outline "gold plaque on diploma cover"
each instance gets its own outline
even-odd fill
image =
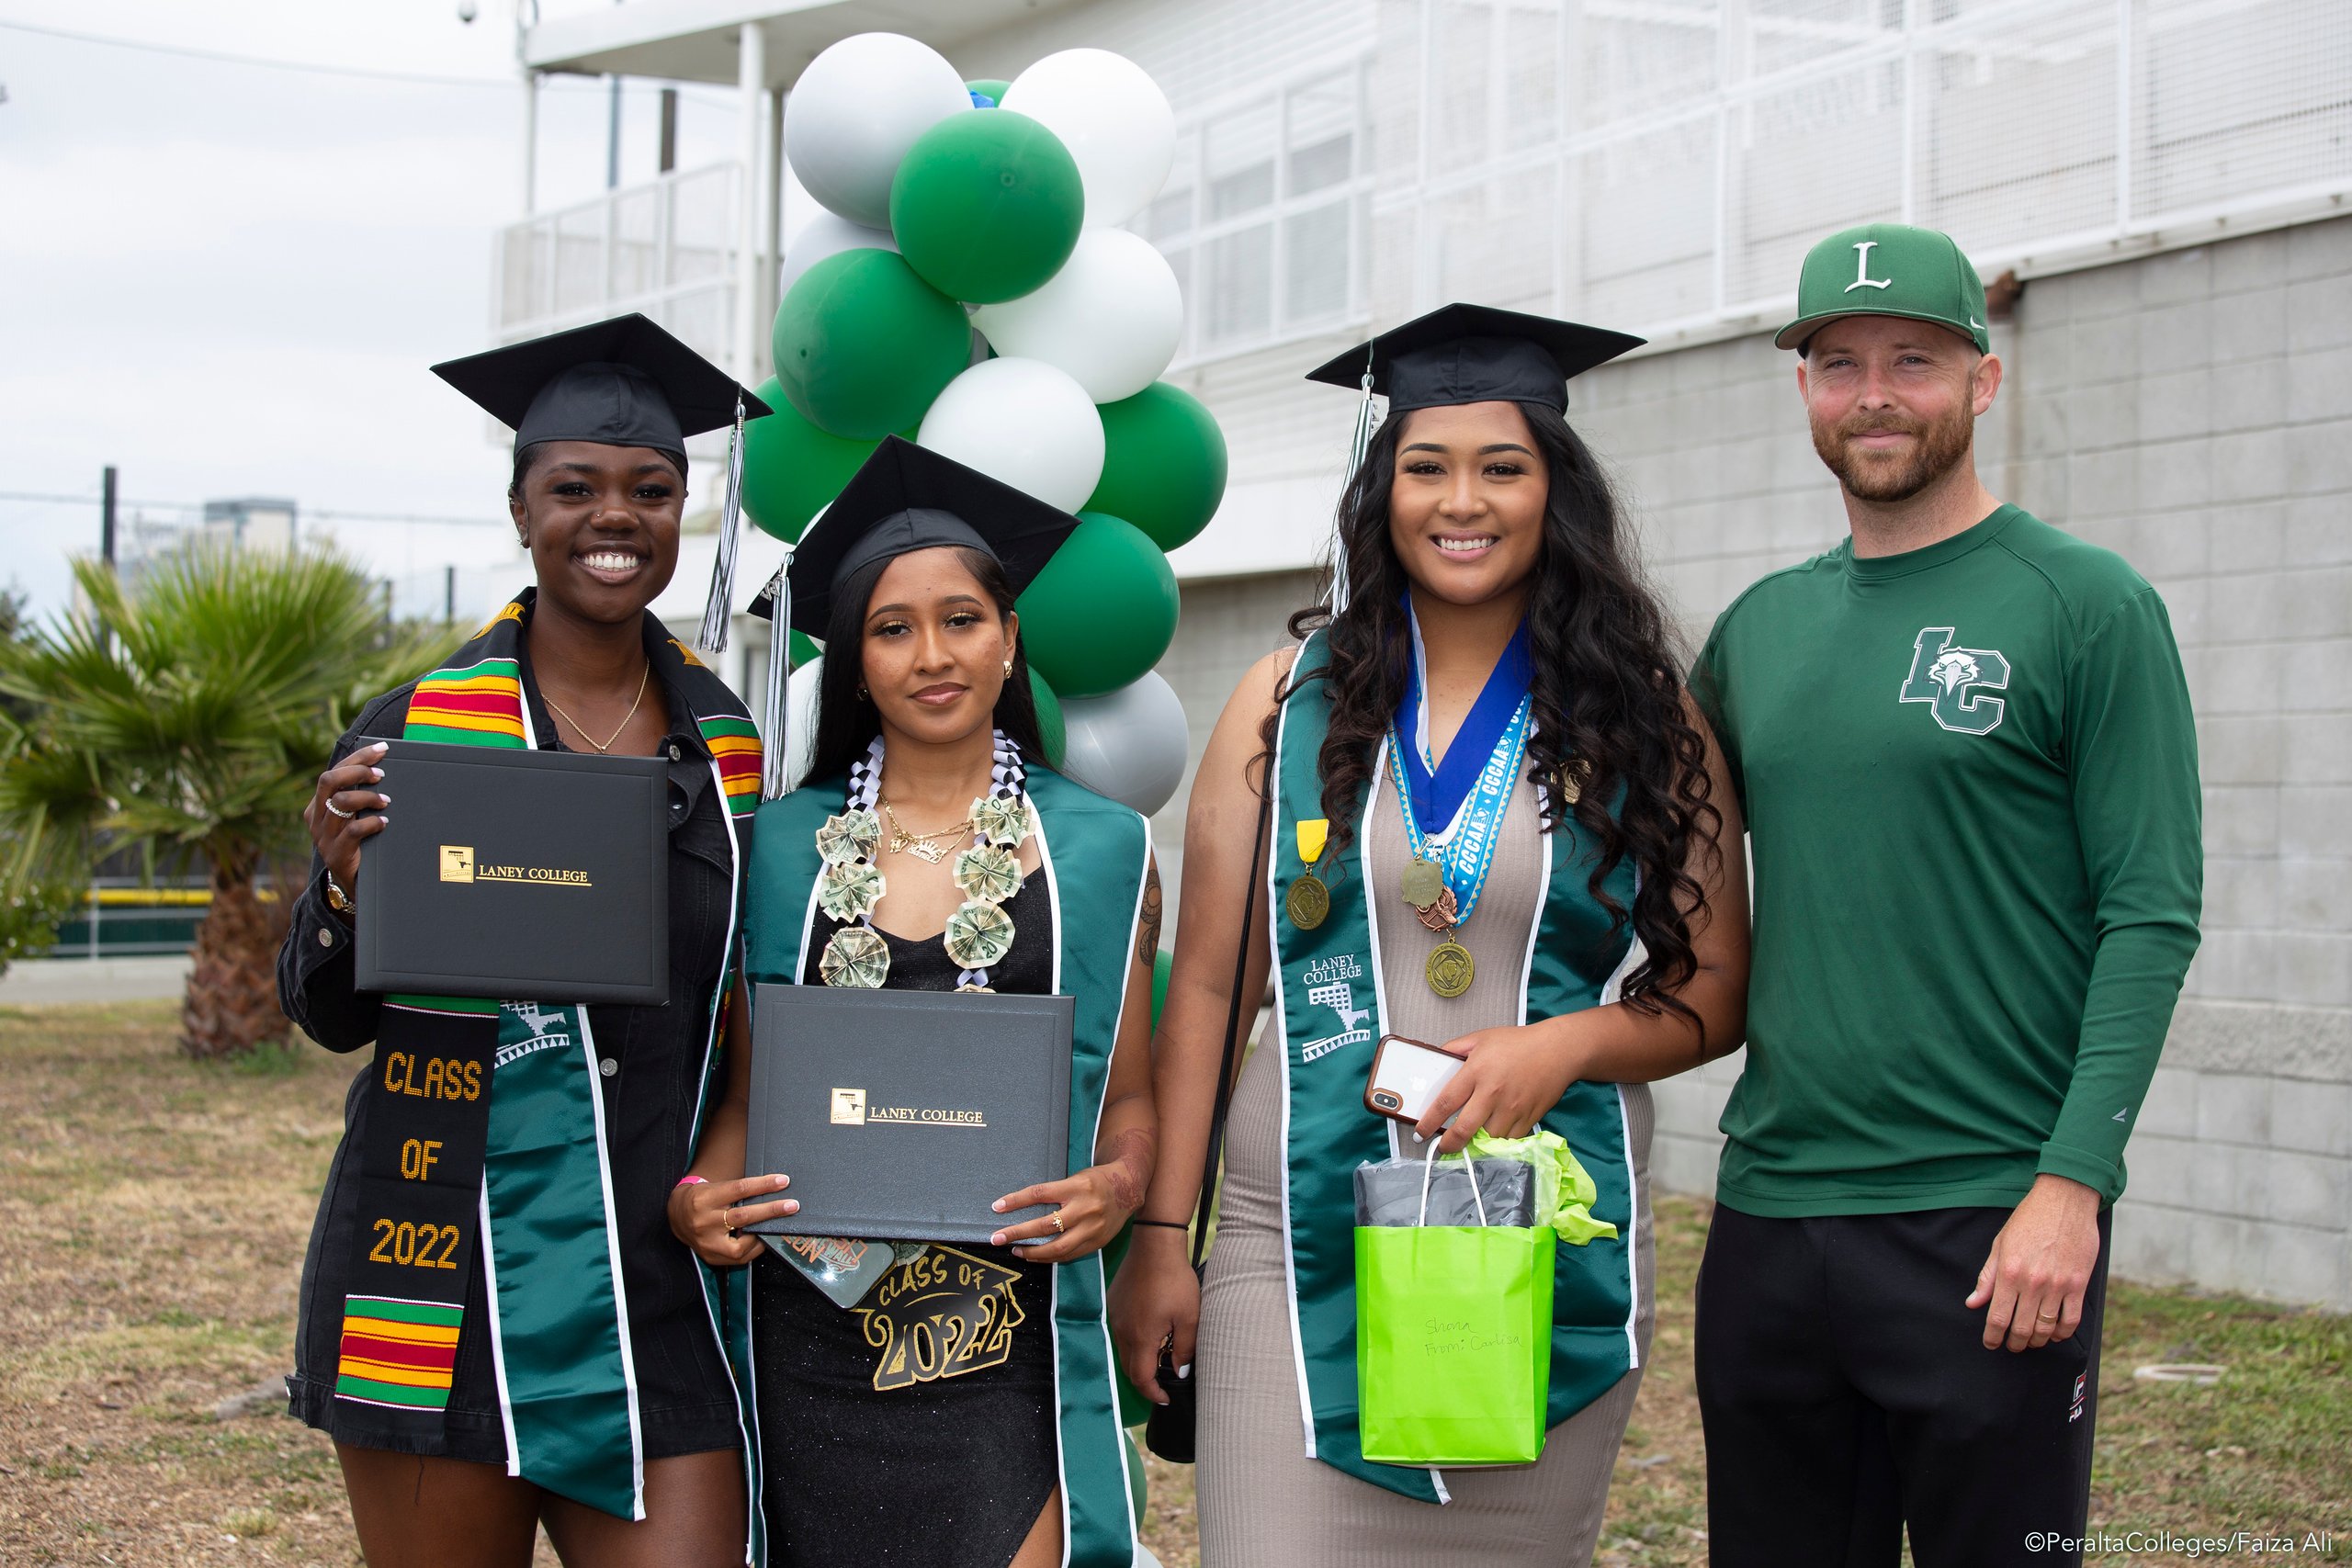
[[[860,1089],[834,1088],[831,1092],[831,1122],[834,1124],[848,1125],[864,1125],[866,1120],[865,1091]]]
[[[471,883],[474,879],[475,855],[471,846],[444,844],[440,846],[440,878],[443,882]]]

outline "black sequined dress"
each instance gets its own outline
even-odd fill
[[[1058,1480],[1050,1265],[1025,1265],[1012,1248],[937,1246],[899,1265],[852,1309],[840,1307],[773,1251],[752,1264],[754,1359],[771,1563],[783,1568],[1004,1568],[1017,1551]],[[1052,987],[1052,902],[1041,870],[1003,908],[1016,926],[1012,948],[990,972],[990,987],[1003,993],[1045,994]],[[891,954],[886,988],[953,990],[959,970],[937,937],[914,942],[883,932]],[[817,959],[838,925],[819,911],[803,983],[821,984]]]

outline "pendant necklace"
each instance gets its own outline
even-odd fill
[[[932,864],[941,863],[954,845],[939,841],[954,839],[969,831],[972,825],[971,814],[946,828],[926,834],[916,834],[907,829],[885,797],[878,797],[878,804],[890,829],[888,847],[889,852],[912,852]]]
[[[600,744],[587,732],[578,720],[559,705],[542,686],[540,693],[541,697],[552,713],[563,718],[594,750],[600,754],[609,754],[610,747],[616,743],[640,707],[650,678],[650,660],[646,662],[635,699],[620,725],[605,741]]]

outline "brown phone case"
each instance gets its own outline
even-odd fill
[[[1383,1060],[1388,1046],[1393,1042],[1466,1061],[1466,1055],[1449,1050],[1443,1046],[1389,1032],[1379,1039],[1363,1098],[1365,1108],[1375,1115],[1408,1123],[1418,1119],[1403,1112],[1401,1100],[1396,1098],[1393,1090],[1379,1088]]]

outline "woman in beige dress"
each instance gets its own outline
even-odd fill
[[[1704,723],[1684,694],[1663,608],[1640,578],[1616,503],[1593,456],[1566,423],[1566,380],[1637,344],[1618,333],[1483,308],[1452,306],[1351,351],[1313,378],[1386,393],[1390,411],[1343,495],[1330,592],[1291,625],[1304,643],[1261,660],[1228,702],[1189,802],[1176,962],[1155,1047],[1161,1158],[1112,1300],[1123,1362],[1148,1396],[1162,1399],[1157,1357],[1198,1379],[1198,1490],[1204,1568],[1589,1562],[1652,1329],[1648,1083],[1728,1052],[1741,1042],[1747,942],[1740,819]],[[1351,1180],[1356,1165],[1414,1148],[1416,1131],[1371,1115],[1362,1100],[1376,1043],[1389,1033],[1442,1045],[1467,1059],[1418,1128],[1451,1153],[1473,1134],[1561,1133],[1600,1190],[1590,1213],[1618,1233],[1558,1249],[1545,1450],[1532,1465],[1444,1472],[1365,1461],[1356,1433]],[[1243,995],[1274,985],[1273,1013],[1234,1091],[1216,1244],[1198,1286],[1186,1257],[1245,909],[1252,936]],[[1251,840],[1266,788],[1273,792],[1262,879],[1250,886]]]

